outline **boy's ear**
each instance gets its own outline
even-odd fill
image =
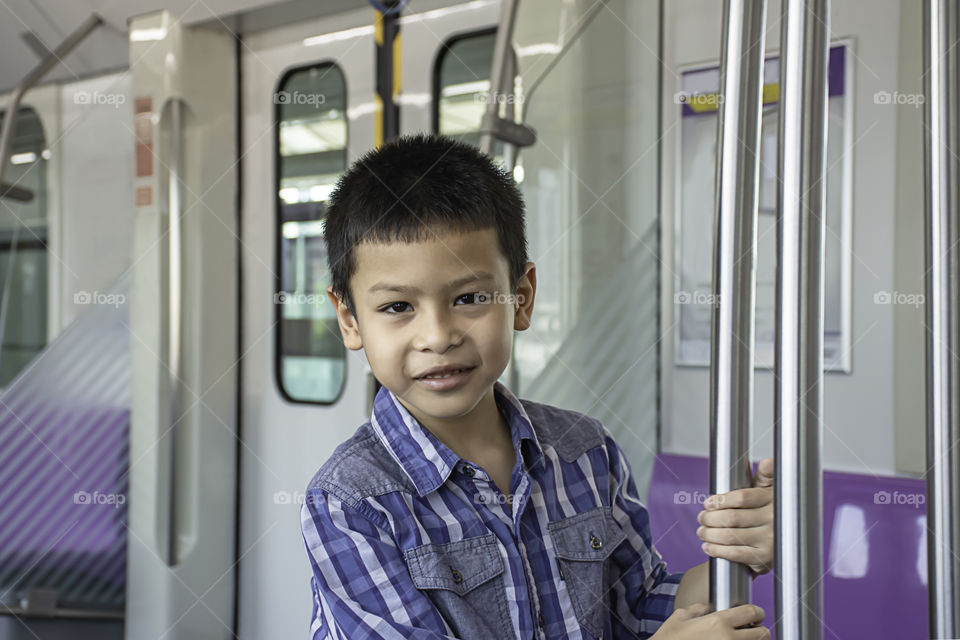
[[[525,265],[525,273],[520,279],[517,286],[517,296],[515,304],[515,315],[514,330],[525,330],[531,326],[531,322],[534,304],[534,300],[536,288],[536,279],[535,266],[533,262],[527,262]]]
[[[344,344],[349,349],[354,350],[358,350],[362,348],[362,342],[358,327],[357,319],[349,309],[345,302],[335,294],[331,284],[327,288],[327,295],[333,305],[336,312],[339,326]]]

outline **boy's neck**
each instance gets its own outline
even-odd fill
[[[427,417],[422,417],[408,407],[408,411],[431,433],[462,458],[477,462],[489,457],[492,450],[513,449],[510,427],[498,409],[492,387],[469,414],[453,419],[440,421]]]

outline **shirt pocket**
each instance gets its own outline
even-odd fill
[[[508,606],[504,576],[505,566],[499,550],[499,541],[493,533],[441,544],[426,544],[406,550],[404,556],[414,585],[428,595],[457,637],[466,640],[485,640],[515,637]]]
[[[566,585],[578,622],[595,638],[600,638],[605,628],[609,613],[608,600],[615,572],[611,571],[609,557],[616,547],[627,537],[613,517],[611,507],[602,506],[548,524],[562,578]]]

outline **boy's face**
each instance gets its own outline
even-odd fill
[[[356,310],[356,319],[328,287],[328,296],[335,305],[345,346],[353,350],[363,348],[373,373],[380,382],[400,398],[414,417],[430,426],[454,421],[469,414],[487,395],[492,401],[492,386],[505,369],[511,354],[513,331],[529,328],[536,282],[533,262],[527,262],[515,296],[509,289],[509,266],[501,248],[494,228],[468,232],[437,229],[424,242],[363,243],[354,249],[356,269],[350,283]],[[465,374],[442,380],[425,381],[420,376],[431,368],[455,364],[472,368]]]

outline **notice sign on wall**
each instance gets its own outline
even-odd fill
[[[681,114],[679,161],[679,218],[677,230],[674,307],[678,323],[675,348],[677,365],[708,366],[710,358],[711,320],[713,305],[712,273],[714,248],[715,186],[719,77],[718,65],[684,70],[677,101]],[[850,148],[852,105],[848,43],[831,46],[828,66],[827,207],[826,219],[824,281],[824,370],[850,372],[851,292],[851,196],[852,154],[844,152]],[[776,260],[777,139],[778,135],[779,58],[772,57],[765,59],[760,154],[759,215],[757,225],[754,366],[772,368],[774,364]]]

